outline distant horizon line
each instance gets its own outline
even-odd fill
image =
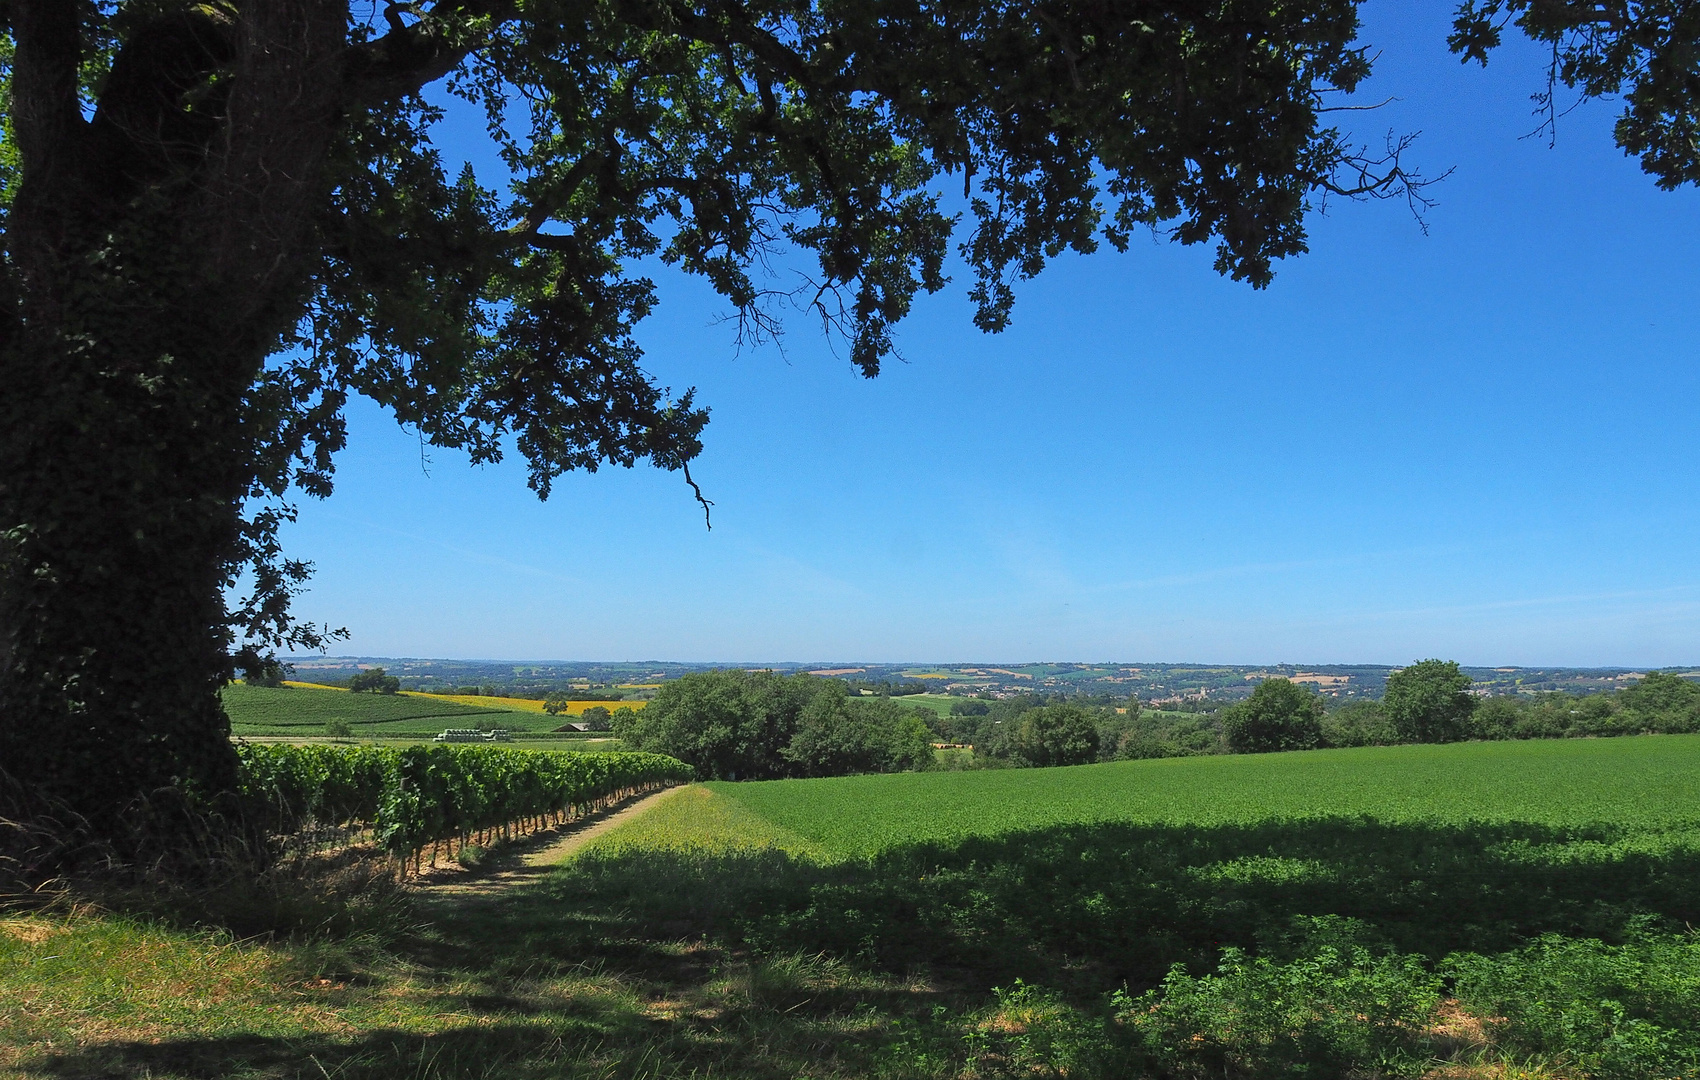
[[[799,668],[929,668],[1054,666],[1063,664],[1096,667],[1138,668],[1147,666],[1217,668],[1267,667],[1276,668],[1402,668],[1417,660],[1402,664],[1316,661],[1306,662],[1155,661],[1084,661],[1080,660],[1018,661],[880,661],[858,660],[668,660],[656,658],[614,660],[608,659],[532,659],[524,658],[396,656],[372,654],[291,654],[278,657],[283,662],[373,661],[537,665],[666,665],[755,669],[776,667]],[[1633,672],[1700,669],[1700,664],[1630,665],[1570,664],[1475,664],[1458,661],[1460,667],[1501,671],[1550,670]]]

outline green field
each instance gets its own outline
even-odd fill
[[[561,896],[618,907],[651,928],[687,922],[715,939],[758,949],[860,957],[884,971],[942,970],[980,987],[1047,986],[1075,1002],[1158,987],[1175,964],[1198,977],[1239,951],[1272,964],[1265,989],[1327,969],[1329,985],[1374,984],[1374,964],[1402,965],[1404,984],[1438,994],[1440,971],[1480,971],[1475,1008],[1544,1017],[1552,1030],[1519,1044],[1526,1055],[1609,1054],[1614,1027],[1516,998],[1547,978],[1550,993],[1640,1001],[1671,1041],[1642,1055],[1700,1055],[1700,946],[1687,928],[1700,924],[1700,736],[1650,736],[1613,739],[1461,744],[1126,762],[1068,768],[896,775],[695,786],[653,813],[604,836],[563,873]],[[1688,1077],[1690,1073],[1601,1069],[1574,1075]],[[1654,974],[1632,975],[1614,949],[1630,950]],[[1617,989],[1587,980],[1616,969]],[[1225,976],[1208,991],[1228,994],[1235,984]],[[1180,988],[1163,1007],[1184,1009]],[[1323,994],[1322,985],[1286,993]]]
[[[422,696],[348,692],[343,690],[296,687],[268,688],[232,683],[223,690],[223,701],[235,734],[291,734],[314,728],[319,733],[329,721],[342,721],[366,735],[403,726],[421,727],[452,718],[464,718],[450,727],[517,727],[520,717],[506,710],[490,709],[449,702],[439,702]]]
[[[709,789],[838,857],[864,856],[905,844],[954,842],[1016,831],[1113,822],[1194,826],[1365,816],[1383,823],[1533,823],[1560,828],[1595,826],[1672,828],[1700,826],[1700,736],[1649,736],[1592,740],[1554,740],[1331,750],[1271,755],[1226,755],[1112,763],[1056,769],[1016,769],[706,785]]]
[[[926,709],[940,716],[949,716],[952,705],[964,700],[959,697],[940,694],[918,694],[899,697],[894,699],[900,706],[913,706]]]
[[[539,710],[477,705],[464,699],[409,693],[392,694],[356,693],[334,688],[303,685],[267,688],[232,682],[223,691],[224,706],[232,724],[232,735],[243,738],[277,738],[305,741],[326,737],[326,724],[337,721],[347,723],[354,739],[383,743],[412,743],[427,740],[445,728],[505,728],[531,748],[602,750],[622,749],[616,740],[554,731],[575,717],[550,715]]]

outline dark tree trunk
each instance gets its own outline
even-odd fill
[[[0,354],[0,508],[6,544],[0,572],[0,761],[8,772],[89,818],[99,834],[116,838],[133,804],[168,787],[205,795],[231,788],[235,764],[218,695],[228,666],[221,587],[243,491],[235,407],[243,388],[208,377],[190,342],[148,332],[163,321],[142,302],[126,311],[109,288],[96,290],[102,310],[59,323],[68,333],[30,328]]]
[[[25,0],[15,5],[17,106],[13,109],[24,176],[8,222],[4,323],[0,325],[0,770],[86,817],[98,835],[117,841],[169,841],[170,823],[131,821],[139,808],[204,803],[233,788],[236,763],[218,693],[231,667],[222,590],[239,545],[240,510],[254,477],[254,434],[244,426],[243,401],[263,363],[301,311],[304,243],[336,114],[336,63],[345,40],[346,6],[321,0],[250,0],[235,21],[209,7],[155,27],[133,61],[121,53],[93,120],[83,119],[74,94],[77,51],[71,3]],[[180,83],[215,67],[233,72],[214,108],[183,109]]]

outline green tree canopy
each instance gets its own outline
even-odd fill
[[[789,768],[780,754],[795,732],[802,709],[817,695],[822,681],[807,675],[784,677],[768,671],[751,672],[730,669],[690,674],[661,686],[648,706],[640,710],[620,710],[614,717],[614,733],[633,749],[664,753],[692,764],[703,779],[763,779],[786,776]]]
[[[382,666],[376,666],[370,669],[362,671],[350,678],[348,687],[351,692],[371,692],[389,694],[397,693],[401,687],[399,678],[388,675]]]
[[[1250,698],[1223,710],[1221,722],[1229,749],[1238,754],[1310,749],[1321,745],[1324,708],[1321,698],[1309,689],[1284,678],[1266,678],[1257,685]]]
[[[596,731],[606,731],[611,729],[612,723],[612,714],[606,706],[588,706],[579,716],[579,722],[585,725],[587,730]]]
[[[851,698],[844,683],[835,680],[825,683],[799,715],[797,728],[781,754],[796,776],[832,776],[859,773],[903,771],[930,767],[933,757],[929,731],[924,720],[885,697]]]
[[[1063,703],[1028,710],[1009,723],[1011,728],[1005,736],[1004,748],[1010,758],[1021,764],[1039,767],[1083,764],[1095,761],[1099,751],[1098,718],[1093,711],[1075,704]]]
[[[664,684],[643,710],[620,709],[613,714],[613,732],[632,748],[668,754],[693,765],[707,779],[766,779],[790,776],[822,776],[928,768],[932,762],[931,734],[921,717],[886,697],[851,697],[844,682],[800,674],[788,676],[733,669],[694,673]]]
[[[1643,168],[1665,190],[1700,182],[1700,81],[1695,72],[1695,53],[1700,44],[1700,16],[1691,0],[1465,0],[1458,9],[1449,43],[1455,53],[1486,66],[1490,53],[1501,45],[1508,24],[1550,50],[1547,85],[1534,91],[1541,132],[1553,135],[1567,104],[1559,99],[1558,88],[1563,87],[1578,99],[1611,96],[1623,102],[1613,136],[1624,152],[1639,157]]]
[[[1461,672],[1456,662],[1431,659],[1417,662],[1388,676],[1382,708],[1402,741],[1429,743],[1456,741],[1468,737],[1470,719],[1479,701],[1470,692],[1471,680]]]
[[[1648,673],[1634,684],[1619,692],[1618,697],[1623,708],[1641,713],[1664,716],[1683,715],[1700,715],[1700,684],[1672,673],[1655,671]]]

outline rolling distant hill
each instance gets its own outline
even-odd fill
[[[298,680],[341,683],[361,669],[379,666],[401,679],[404,689],[440,692],[467,691],[540,698],[556,690],[631,700],[649,697],[657,685],[691,672],[723,667],[767,668],[782,672],[804,671],[848,680],[877,690],[884,684],[911,691],[923,686],[930,692],[958,695],[986,694],[1002,697],[1026,692],[1139,698],[1145,702],[1230,701],[1245,697],[1262,678],[1277,676],[1308,684],[1326,696],[1339,699],[1379,698],[1394,667],[1383,665],[1284,664],[1236,665],[1170,663],[1103,663],[871,664],[841,661],[808,663],[552,662],[476,661],[373,657],[313,656],[289,658]],[[1627,668],[1465,667],[1479,691],[1487,693],[1602,692],[1619,688],[1644,673]],[[1700,672],[1681,669],[1677,673],[1700,677]]]

